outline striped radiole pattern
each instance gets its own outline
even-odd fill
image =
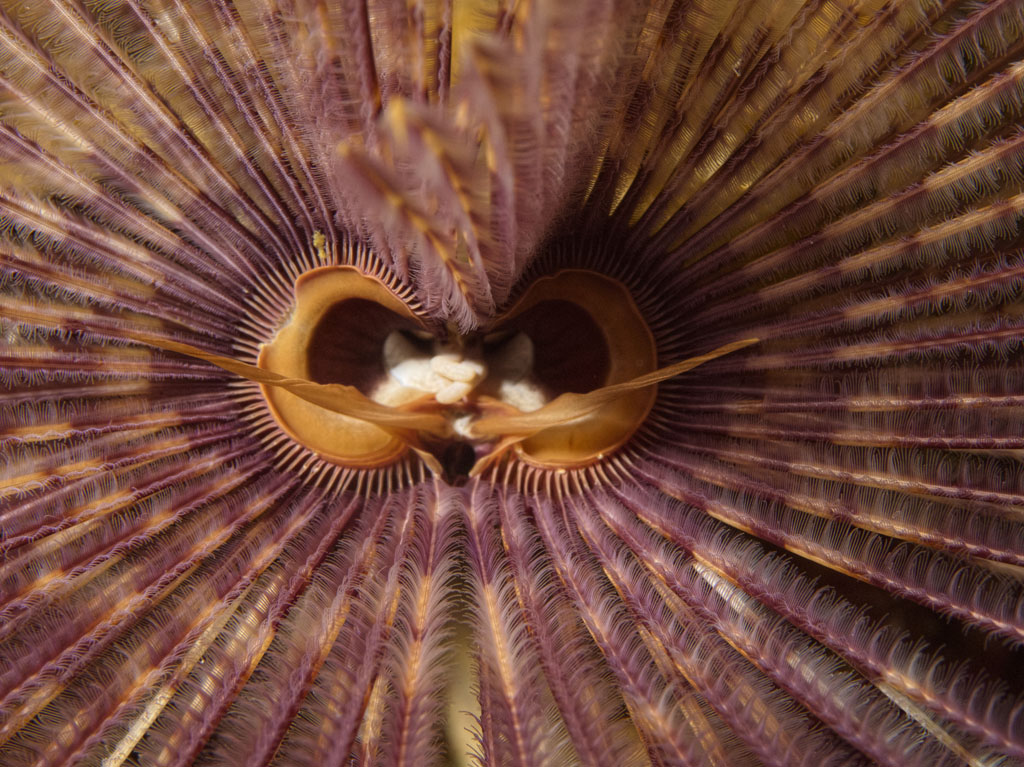
[[[1024,762],[1024,1],[1000,0],[0,0],[0,765],[282,765],[747,766],[1013,767]],[[392,289],[431,333],[483,334],[540,277],[565,269],[590,269],[625,285],[653,338],[661,368],[746,338],[758,341],[659,384],[653,407],[625,444],[572,466],[547,466],[511,448],[469,476],[413,450],[380,468],[333,464],[288,435],[257,384],[169,345],[252,364],[294,313],[296,281],[314,268],[349,265]]]

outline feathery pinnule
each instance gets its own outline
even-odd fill
[[[853,765],[1024,766],[1024,59],[1024,1],[942,0],[0,0],[0,764],[4,767],[215,765],[467,767]],[[308,407],[302,420],[282,414],[278,393]],[[322,286],[306,307],[303,285]]]

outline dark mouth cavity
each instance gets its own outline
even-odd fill
[[[385,364],[383,350],[387,337],[396,331],[426,357],[446,349],[456,349],[467,358],[482,362],[490,370],[499,368],[517,334],[525,335],[532,342],[533,360],[530,375],[549,400],[565,392],[587,392],[602,386],[607,379],[610,365],[608,344],[600,327],[588,312],[569,301],[557,300],[543,301],[521,313],[508,322],[486,331],[455,337],[444,332],[434,335],[420,329],[411,321],[370,300],[348,299],[339,302],[324,313],[311,334],[307,355],[309,379],[318,383],[338,383],[355,387],[368,396],[372,396],[389,374]]]
[[[598,461],[624,443],[645,419],[657,393],[649,382],[617,390],[613,397],[567,406],[563,398],[588,395],[641,378],[656,369],[657,356],[653,338],[628,290],[618,281],[593,272],[568,270],[535,280],[510,309],[491,326],[469,334],[429,327],[389,286],[350,267],[324,267],[305,274],[297,281],[295,308],[288,321],[262,349],[257,366],[280,379],[350,387],[325,396],[342,398],[348,404],[319,407],[297,390],[263,386],[272,415],[293,438],[328,461],[356,468],[375,468],[393,463],[413,449],[434,469],[456,483],[512,450],[526,462],[545,468],[575,467]]]

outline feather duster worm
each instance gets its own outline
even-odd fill
[[[531,0],[46,0],[0,5],[0,765],[779,765],[1024,765],[1024,359],[1024,2],[945,0]]]

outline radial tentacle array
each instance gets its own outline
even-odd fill
[[[0,766],[28,765],[763,765],[1024,766],[1024,4],[1021,0],[530,0],[0,0]]]

